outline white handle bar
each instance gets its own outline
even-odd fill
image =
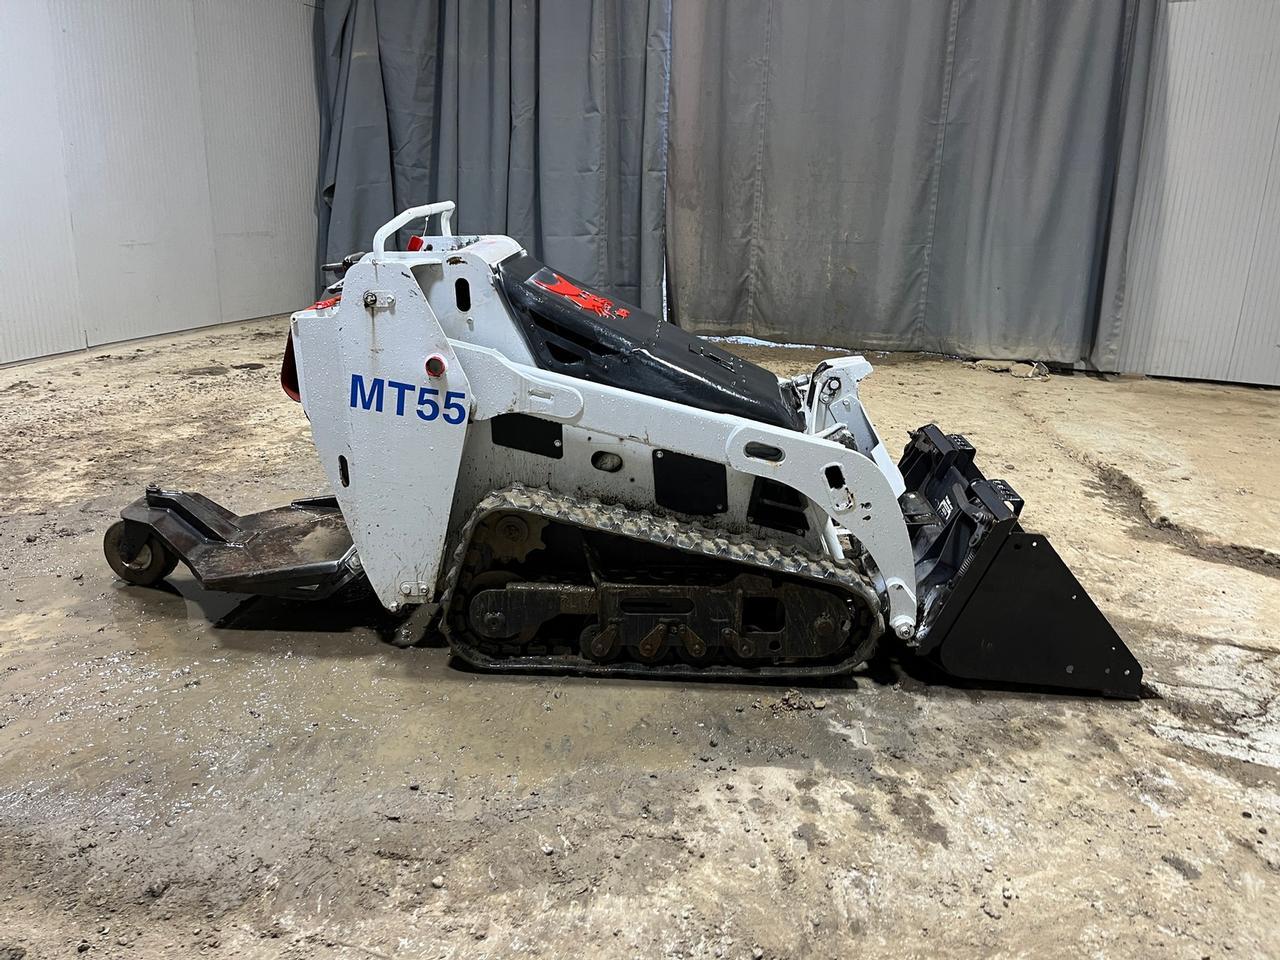
[[[407,224],[419,218],[427,219],[436,214],[441,214],[440,228],[442,237],[451,237],[451,216],[456,207],[454,201],[442,201],[411,208],[402,212],[377,230],[373,240],[373,253],[378,256],[385,253],[386,240]]]

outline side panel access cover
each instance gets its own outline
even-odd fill
[[[460,362],[416,281],[402,264],[365,259],[346,272],[343,297],[336,316],[296,317],[293,329],[301,398],[311,423],[315,445],[371,585],[385,608],[431,600],[436,585],[472,401],[470,387]],[[440,376],[428,376],[424,365],[431,356],[443,357],[445,370]]]

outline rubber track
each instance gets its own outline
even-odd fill
[[[776,543],[584,497],[549,492],[517,484],[488,495],[477,505],[461,531],[447,572],[440,625],[454,653],[477,669],[502,672],[569,673],[588,675],[658,678],[725,679],[789,679],[843,675],[869,659],[884,628],[880,599],[869,579],[849,561],[837,561],[801,547],[782,548]],[[538,655],[494,656],[481,646],[492,641],[474,641],[467,626],[465,603],[453,610],[454,595],[470,576],[482,571],[467,569],[469,548],[477,525],[488,515],[498,512],[520,512],[589,530],[595,530],[800,579],[843,590],[870,615],[866,634],[844,661],[817,666],[743,666],[727,663],[698,666],[681,663],[654,665],[635,662],[597,663],[581,656]]]

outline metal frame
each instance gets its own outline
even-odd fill
[[[348,523],[375,593],[388,609],[435,600],[450,520],[504,481],[546,482],[548,465],[519,452],[477,475],[460,485],[464,456],[477,423],[508,413],[523,413],[560,422],[603,450],[624,446],[673,451],[726,465],[731,477],[766,477],[798,490],[824,520],[817,532],[828,554],[844,557],[837,529],[849,531],[877,576],[895,634],[909,638],[915,629],[917,602],[911,543],[897,502],[904,482],[861,407],[856,385],[872,368],[861,356],[825,362],[813,379],[807,404],[807,432],[803,433],[558,374],[532,366],[528,350],[493,285],[493,267],[520,248],[506,236],[453,237],[448,221],[455,205],[447,201],[406,210],[377,231],[373,250],[347,272],[339,305],[295,314],[293,332],[302,400],[312,424],[316,448]],[[364,409],[365,392],[353,401],[352,378],[465,394],[468,416],[463,423],[424,422],[405,409],[388,411],[387,403],[404,399],[403,389],[390,401],[383,386],[382,410]],[[410,222],[436,215],[442,217],[441,234],[423,234],[430,250],[388,251],[385,243]],[[627,481],[594,471],[585,457],[558,467],[583,488],[609,493]],[[470,311],[450,310],[448,291],[457,278],[468,278],[473,293]],[[429,377],[422,365],[431,356],[443,357],[447,370],[441,378]],[[746,496],[728,521],[745,523]],[[405,488],[422,492],[406,503]]]
[[[874,459],[823,436],[805,434],[724,414],[699,410],[667,401],[516,364],[490,349],[454,343],[473,381],[486,387],[477,393],[473,416],[477,421],[508,412],[524,412],[570,423],[594,433],[639,441],[649,446],[723,463],[738,473],[768,478],[796,489],[859,542],[882,579],[888,601],[890,626],[902,637],[914,631],[916,604],[914,563],[909,540],[893,485]],[[783,455],[776,462],[748,452],[755,445],[772,448]],[[832,467],[840,470],[841,482],[833,483],[827,474]],[[902,481],[896,467],[891,467],[899,485]]]

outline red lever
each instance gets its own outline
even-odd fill
[[[444,357],[438,354],[433,354],[425,361],[425,368],[426,372],[430,377],[435,378],[443,376],[447,369],[447,363]]]

